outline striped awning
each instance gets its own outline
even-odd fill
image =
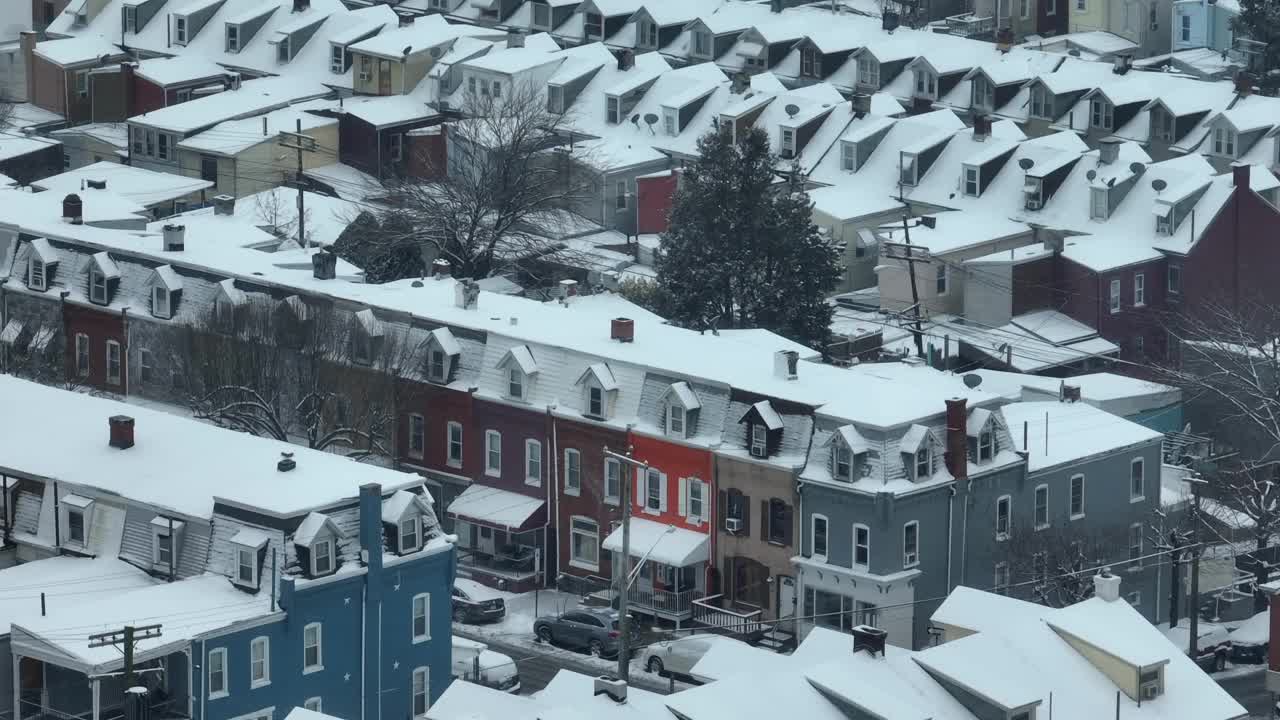
[[[11,318],[0,332],[0,343],[7,345],[13,345],[18,339],[23,329],[23,325],[21,321],[16,318]]]

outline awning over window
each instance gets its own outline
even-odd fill
[[[7,345],[12,345],[16,342],[24,327],[21,321],[16,318],[11,318],[0,332],[0,343]]]
[[[681,567],[707,562],[709,558],[709,535],[641,518],[631,518],[630,555],[635,558],[643,558],[667,565]],[[623,528],[620,526],[610,534],[603,544],[603,549],[613,552],[622,552]]]
[[[57,333],[57,328],[53,326],[44,326],[34,333],[29,348],[31,352],[38,353],[43,353]]]
[[[506,529],[518,531],[539,524],[545,504],[543,500],[496,488],[472,484],[448,506],[448,512],[456,517]]]

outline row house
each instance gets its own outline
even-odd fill
[[[14,685],[0,684],[1,701],[17,716],[58,713],[97,719],[118,713],[127,696],[119,652],[63,630],[71,621],[103,628],[138,626],[133,668],[150,712],[191,718],[272,717],[275,708],[295,706],[352,716],[383,717],[420,715],[450,684],[450,593],[454,572],[453,549],[437,524],[433,500],[417,477],[120,403],[4,377],[5,396],[48,411],[58,428],[14,412],[4,418],[4,552],[24,563],[0,573],[17,574],[54,599],[45,612],[20,615],[0,640],[0,654]],[[78,567],[83,581],[111,582],[107,592],[57,590],[64,566]],[[166,481],[176,464],[186,465],[180,485]],[[192,446],[210,454],[189,463]]]
[[[127,56],[119,47],[99,38],[89,37],[74,37],[37,43],[37,36],[33,33],[24,33],[21,38],[29,100],[33,105],[61,116],[68,126],[94,122],[99,109],[95,107],[95,99],[114,107],[115,112],[107,111],[105,117],[119,114],[120,82],[110,82],[119,78],[118,63]],[[101,89],[95,93],[95,87],[100,81]]]
[[[1148,57],[1170,52],[1171,47],[1171,36],[1168,25],[1172,21],[1174,3],[1170,0],[1147,0],[1122,7],[1095,0],[1072,0],[1069,9],[1067,30],[1071,33],[1098,31],[1108,32],[1129,40],[1138,46],[1138,54]]]

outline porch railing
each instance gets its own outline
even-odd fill
[[[981,17],[971,13],[965,13],[945,18],[949,33],[965,37],[972,37],[992,33],[995,29],[995,17]]]
[[[637,588],[632,587],[628,595],[629,604],[641,608],[647,608],[659,613],[684,617],[691,615],[692,603],[694,599],[692,590],[676,592],[661,590]]]
[[[726,601],[722,593],[693,600],[691,604],[693,609],[692,619],[700,624],[733,634],[749,635],[761,632],[766,626],[761,620],[763,612],[759,609],[747,611],[723,607]]]

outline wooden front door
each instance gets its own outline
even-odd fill
[[[387,95],[391,94],[391,65],[389,60],[380,60],[378,71],[379,95]]]

